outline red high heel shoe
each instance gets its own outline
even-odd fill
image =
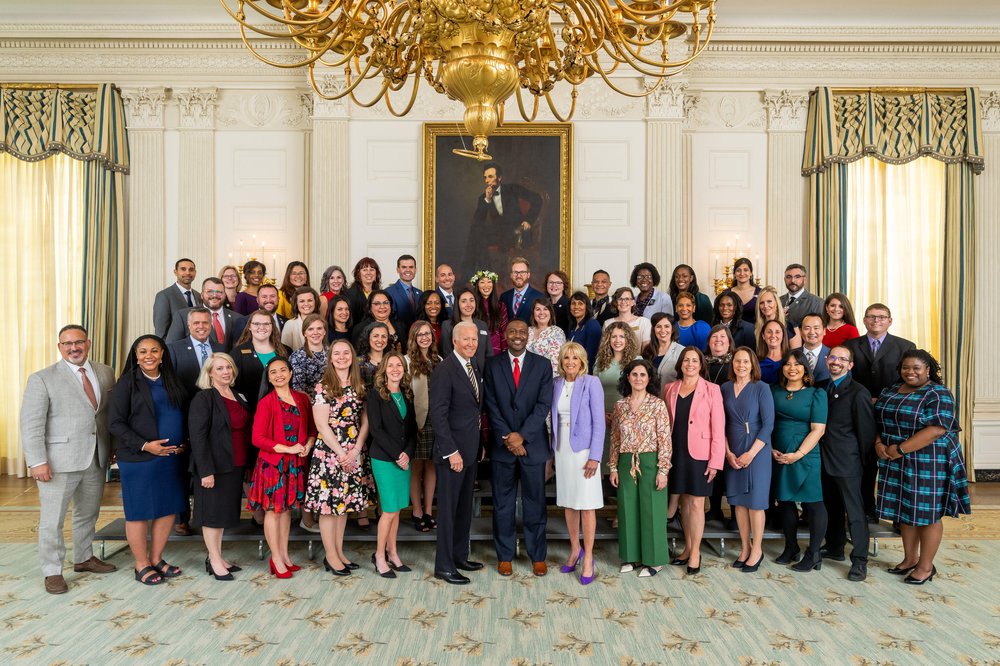
[[[298,565],[292,564],[291,565],[287,565],[287,570],[293,572],[297,572],[301,570],[303,568]]]
[[[285,579],[292,578],[293,574],[291,570],[287,570],[284,572],[278,572],[273,561],[273,559],[269,559],[270,573],[276,577],[280,579]]]

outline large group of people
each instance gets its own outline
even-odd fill
[[[196,266],[187,258],[175,262],[176,282],[155,295],[152,332],[133,341],[121,375],[89,359],[90,342],[83,326],[68,325],[59,332],[60,361],[28,378],[21,415],[22,448],[40,493],[39,555],[47,592],[64,593],[62,525],[70,498],[74,505],[74,570],[108,574],[117,568],[94,557],[91,547],[106,467],[117,460],[135,581],[154,586],[183,572],[166,560],[169,535],[199,529],[206,545],[206,574],[228,582],[241,570],[223,551],[223,532],[238,525],[245,509],[264,530],[272,576],[288,579],[300,570],[288,550],[293,515],[322,538],[325,570],[344,577],[360,568],[343,550],[347,521],[378,517],[371,566],[384,579],[411,572],[397,541],[404,510],[416,531],[436,531],[435,577],[460,585],[484,565],[469,558],[474,489],[480,476],[490,477],[497,573],[514,574],[518,505],[532,574],[547,575],[546,483],[555,476],[556,504],[563,509],[571,552],[560,570],[587,585],[598,575],[593,551],[599,510],[613,497],[621,570],[651,578],[671,564],[698,574],[706,522],[721,520],[739,533],[741,549],[732,566],[751,575],[761,567],[766,523],[783,530],[786,545],[775,561],[802,573],[821,568],[824,559],[844,560],[848,533],[853,544],[849,580],[866,579],[871,519],[898,524],[903,539],[904,559],[888,570],[917,585],[933,580],[942,518],[971,511],[954,400],[932,355],[889,333],[892,312],[880,302],[865,307],[861,332],[846,294],[811,295],[805,266],[793,264],[784,271],[785,294],[756,282],[749,258],[735,260],[733,284],[712,299],[700,289],[693,267],[678,265],[662,291],[659,268],[645,261],[633,267],[627,285],[614,290],[607,271],[594,272],[587,292],[573,290],[564,271],[551,271],[535,290],[528,260],[515,257],[508,268],[511,288],[498,294],[499,274],[484,267],[461,284],[450,265],[436,266],[433,290],[415,287],[417,260],[405,254],[396,261],[397,280],[384,287],[378,262],[365,256],[350,271],[330,265],[314,285],[308,266],[295,260],[272,285],[261,261],[225,267],[195,290]],[[670,557],[667,523],[683,529],[683,548]],[[810,535],[803,549],[796,538],[803,521]]]

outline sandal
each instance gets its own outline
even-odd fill
[[[426,516],[413,516],[412,521],[414,529],[419,532],[428,532],[429,528],[427,525],[425,520]]]
[[[179,576],[182,574],[182,570],[178,567],[167,564],[162,558],[158,563],[152,566],[159,574],[165,578],[171,578]]]
[[[424,525],[430,529],[434,529],[437,527],[437,523],[435,519],[431,515],[425,514],[423,518]]]
[[[135,580],[145,585],[153,586],[161,584],[166,581],[163,576],[152,566],[148,566],[140,570],[134,570]]]

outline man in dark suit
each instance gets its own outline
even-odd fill
[[[186,311],[186,336],[178,340],[168,343],[167,348],[176,372],[189,397],[193,397],[198,390],[196,384],[199,373],[204,363],[213,353],[227,351],[211,335],[211,312],[206,308],[191,308]]]
[[[866,328],[866,334],[847,341],[844,345],[851,351],[854,364],[852,378],[863,385],[869,392],[873,401],[877,400],[882,390],[901,380],[897,368],[903,353],[915,348],[914,342],[889,334],[888,330],[892,323],[891,313],[887,305],[876,303],[867,307],[863,321]],[[873,450],[865,462],[865,472],[862,484],[862,490],[866,513],[872,521],[876,521],[875,500],[875,490],[877,474],[877,460]]]
[[[848,577],[851,581],[860,582],[866,579],[870,533],[861,492],[864,463],[874,449],[876,430],[871,395],[865,387],[851,378],[850,371],[853,366],[851,350],[844,346],[838,346],[829,351],[826,361],[831,377],[818,385],[827,391],[829,407],[826,430],[821,442],[823,495],[829,516],[824,548],[820,550],[824,558],[843,561],[846,541],[845,512],[852,540],[851,567]]]
[[[793,326],[799,326],[802,319],[808,313],[821,313],[823,309],[823,299],[816,295],[809,293],[806,288],[807,274],[805,267],[801,264],[790,264],[785,270],[784,281],[787,290],[786,294],[780,296],[780,302],[784,309],[786,321]]]
[[[257,298],[260,309],[270,313],[277,329],[279,337],[287,319],[276,312],[279,302],[278,290],[276,286],[272,284],[263,285],[259,288]],[[250,317],[244,317],[236,322],[233,339],[235,344],[242,334],[246,326],[249,321]]]
[[[486,403],[493,439],[492,460],[493,530],[498,560],[498,572],[505,577],[511,575],[516,542],[516,504],[518,485],[520,481],[526,547],[536,576],[544,576],[546,572],[546,537],[545,463],[551,455],[545,421],[551,407],[553,385],[551,363],[540,355],[527,351],[528,325],[519,320],[511,320],[506,330],[507,353],[488,359],[485,373]]]
[[[591,302],[594,317],[602,327],[607,320],[617,316],[617,311],[615,307],[610,294],[611,282],[610,276],[606,271],[599,269],[592,274],[591,287],[594,293],[594,297]]]
[[[176,282],[157,293],[154,300],[153,311],[154,333],[162,338],[166,335],[172,321],[174,312],[183,308],[201,306],[201,296],[191,288],[197,272],[194,262],[186,257],[175,261],[174,273],[176,277]]]
[[[447,318],[451,317],[455,303],[454,286],[456,278],[455,274],[451,266],[447,264],[441,264],[436,268],[435,275],[435,279],[436,289],[442,298],[443,308]]]
[[[486,162],[483,166],[484,194],[478,197],[468,240],[464,266],[471,271],[497,265],[513,254],[517,254],[534,243],[533,229],[542,207],[542,197],[536,192],[517,184],[503,182],[503,169],[497,162]]]
[[[210,319],[209,338],[222,346],[222,350],[228,352],[235,343],[237,330],[241,331],[245,326],[240,315],[224,307],[225,291],[221,279],[214,277],[209,277],[203,281],[201,297],[204,308],[208,310]],[[194,308],[186,308],[174,312],[173,320],[164,341],[171,343],[182,340],[187,336],[189,327],[188,320],[188,313]]]
[[[516,319],[530,324],[531,310],[531,304],[538,298],[542,298],[544,294],[531,286],[530,281],[531,274],[529,262],[524,257],[516,257],[512,260],[510,277],[514,287],[500,295],[500,300],[505,305],[510,320]]]
[[[811,313],[803,316],[800,329],[803,342],[802,350],[812,373],[814,385],[831,378],[826,362],[829,349],[821,343],[826,330],[820,314]]]
[[[454,327],[452,338],[454,350],[438,364],[431,376],[429,390],[430,417],[435,434],[432,456],[437,468],[438,523],[435,577],[451,584],[468,584],[470,579],[458,572],[480,570],[484,564],[469,560],[469,541],[471,525],[473,493],[477,464],[481,457],[479,439],[484,390],[482,378],[473,361],[478,345],[478,329],[472,322],[461,322]]]
[[[399,279],[387,287],[386,291],[392,300],[395,317],[406,331],[410,328],[417,317],[417,305],[423,292],[412,284],[416,273],[416,260],[412,255],[404,254],[397,259],[396,269]]]

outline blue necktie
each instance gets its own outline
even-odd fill
[[[209,355],[208,350],[208,345],[205,343],[200,343],[201,355],[201,364],[203,367],[207,360]]]

